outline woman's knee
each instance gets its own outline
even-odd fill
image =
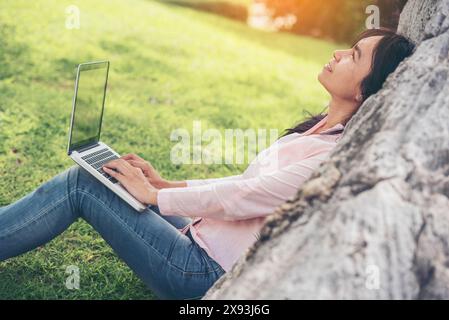
[[[70,167],[61,174],[62,181],[64,180],[66,187],[68,191],[72,196],[74,198],[78,199],[82,190],[88,190],[92,188],[92,184],[96,182],[97,180],[83,168],[76,164]]]
[[[98,181],[91,174],[81,167],[76,164],[67,169],[67,174],[69,182],[78,189],[82,189],[84,186],[89,185]]]

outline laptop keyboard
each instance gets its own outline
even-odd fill
[[[105,177],[109,180],[115,184],[119,182],[114,178],[102,170],[102,166],[107,163],[111,161],[120,158],[114,154],[107,148],[102,149],[88,155],[82,157],[82,159],[86,161],[88,164]]]

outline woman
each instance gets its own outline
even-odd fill
[[[336,51],[332,59],[323,69],[318,79],[331,96],[328,114],[317,116],[291,129],[271,146],[259,154],[243,174],[219,179],[168,181],[162,178],[149,163],[135,155],[127,155],[106,165],[103,169],[118,180],[127,190],[148,207],[142,214],[135,211],[102,184],[77,166],[73,166],[14,203],[0,209],[0,261],[31,250],[51,240],[65,230],[78,218],[82,218],[94,227],[116,252],[149,287],[161,298],[193,299],[201,298],[217,279],[230,269],[235,262],[256,240],[265,219],[278,206],[294,195],[303,183],[326,158],[338,141],[346,124],[366,99],[380,89],[388,75],[393,72],[401,61],[412,53],[414,46],[409,40],[389,30],[369,30],[362,34],[352,49]]]

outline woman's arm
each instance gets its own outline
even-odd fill
[[[194,179],[186,180],[186,186],[189,187],[206,185],[214,183],[230,181],[235,181],[243,179],[242,175],[235,175],[231,176],[223,177],[219,178],[201,179]]]
[[[153,184],[159,189],[172,188],[176,188],[189,187],[205,185],[220,182],[231,181],[235,181],[241,179],[242,179],[242,175],[232,175],[234,176],[229,176],[220,178],[200,179],[193,179],[178,181],[173,181],[162,179],[159,183]]]
[[[231,221],[249,219],[269,215],[281,204],[295,195],[300,187],[328,156],[328,152],[324,152],[308,158],[271,173],[248,179],[230,179],[208,184],[182,188],[159,190],[157,194],[157,204],[161,213],[165,215],[198,216]]]
[[[186,181],[171,181],[163,179],[161,181],[154,184],[156,188],[160,189],[173,188],[179,188],[186,187],[188,186]]]
[[[121,157],[133,166],[141,169],[148,180],[155,188],[160,189],[175,188],[179,188],[195,186],[204,185],[217,182],[227,181],[241,179],[241,175],[238,175],[221,178],[207,179],[197,179],[176,181],[172,181],[164,179],[160,175],[154,167],[149,162],[134,154],[128,154]]]

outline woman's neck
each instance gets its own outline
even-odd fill
[[[320,131],[329,129],[340,123],[340,124],[345,125],[356,111],[360,105],[356,102],[350,101],[334,98],[333,97],[329,104],[328,109],[328,113],[327,120],[323,127],[320,128]]]

